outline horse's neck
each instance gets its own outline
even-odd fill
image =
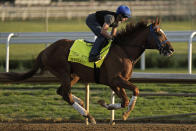
[[[136,60],[137,61],[145,50],[144,48],[136,47],[125,47],[124,50],[128,58],[134,62],[134,64]]]
[[[138,37],[138,38],[135,39],[131,41],[126,41],[128,42],[127,46],[122,47],[122,48],[126,54],[128,58],[134,62],[134,64],[136,60],[137,61],[145,50],[145,38],[142,38],[142,39]]]

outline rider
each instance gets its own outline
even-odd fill
[[[88,15],[87,20],[86,18],[86,23],[88,26],[97,37],[93,46],[90,52],[89,61],[90,62],[95,62],[99,60],[100,60],[100,50],[101,50],[103,46],[108,40],[112,40],[113,38],[116,34],[119,23],[127,21],[130,16],[131,18],[131,13],[130,8],[124,5],[120,5],[117,9],[116,12],[107,11],[107,10],[98,11],[95,13]],[[110,28],[108,27],[112,27],[111,35],[106,31]]]

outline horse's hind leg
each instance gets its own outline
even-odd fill
[[[71,86],[70,84],[71,88],[74,84],[76,84],[80,78],[78,76],[74,75],[72,76],[71,77],[72,81],[71,79]],[[62,93],[61,94],[62,86],[60,86],[57,90],[57,92],[56,90],[57,94],[61,95]]]
[[[114,110],[126,107],[127,105],[128,107],[129,102],[128,98],[126,94],[125,89],[117,87],[111,87],[111,89],[115,92],[118,97],[122,99],[122,102],[120,103],[111,104],[107,104],[104,100],[99,100],[98,103],[102,106],[108,109],[109,110]]]
[[[96,124],[96,122],[94,118],[85,110],[87,109],[85,109],[76,101],[80,98],[73,97],[72,93],[71,92],[71,88],[70,84],[66,84],[68,83],[72,83],[70,82],[67,81],[63,82],[61,86],[63,93],[62,92],[63,99],[67,101],[71,106],[72,104],[72,107],[76,110],[83,116],[88,118],[90,119],[88,119],[90,123],[95,124]]]
[[[77,97],[78,96],[76,96],[72,94],[72,96],[73,100],[83,107],[84,109],[84,103],[82,99]]]
[[[80,98],[79,98],[75,96],[70,93],[69,96],[69,100],[72,99],[73,104],[71,104],[73,108],[79,112],[82,116],[87,117],[90,123],[95,124],[96,124],[96,122],[94,118],[86,111],[86,109],[79,104],[78,101],[78,99],[80,103]]]
[[[72,94],[72,99],[83,107],[84,107],[84,103],[82,99],[79,98]],[[72,77],[71,83],[71,87],[76,83],[78,82],[79,78],[78,76],[74,75]],[[57,90],[57,94],[61,95],[62,96],[61,90],[62,92],[62,86],[60,86]]]
[[[80,105],[75,101],[73,100],[77,97],[73,97],[71,91],[71,85],[75,83],[76,80],[71,82],[71,77],[69,76],[71,76],[70,72],[69,65],[67,65],[63,67],[64,68],[56,68],[56,70],[54,69],[52,70],[51,68],[50,72],[54,74],[56,77],[60,79],[62,83],[60,89],[59,94],[60,92],[60,94],[63,98],[66,101],[75,109],[83,116],[88,118],[90,119],[88,119],[90,123],[95,124],[96,124],[96,122],[94,118]],[[67,68],[65,69],[64,67],[65,67]]]

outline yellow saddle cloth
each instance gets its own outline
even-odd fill
[[[94,62],[89,62],[88,59],[92,46],[91,45],[90,47],[91,43],[86,43],[84,40],[80,39],[79,40],[75,40],[75,41],[71,48],[70,47],[70,52],[68,57],[68,61],[79,63],[86,66],[93,68],[94,68]],[[110,46],[112,41],[110,41],[101,51],[100,55],[102,59],[96,62],[95,63],[97,68],[100,68],[106,56],[109,51]]]

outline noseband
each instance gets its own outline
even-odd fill
[[[153,27],[152,23],[150,26],[150,31],[152,35],[155,40],[159,50],[162,50],[163,49],[163,45],[165,45],[168,40],[166,40],[162,42],[159,41],[161,40],[159,40],[157,35],[154,30],[155,29],[159,27],[160,26],[157,26]]]

